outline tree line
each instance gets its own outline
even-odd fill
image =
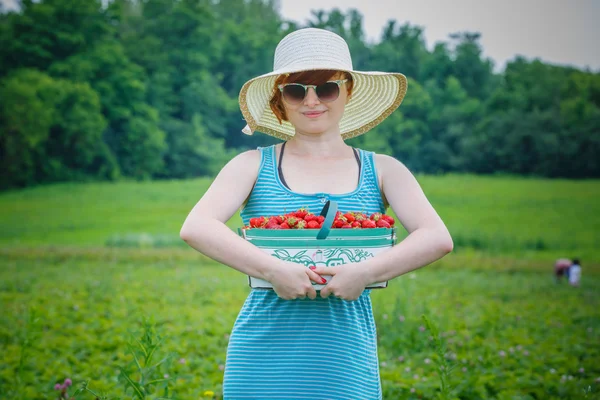
[[[421,27],[389,20],[377,42],[367,41],[359,11],[317,10],[305,25],[283,19],[274,0],[114,0],[104,4],[101,0],[21,0],[17,11],[1,10],[0,21],[0,189],[63,181],[183,178],[214,175],[229,159],[242,150],[274,143],[278,140],[258,133],[249,137],[240,132],[244,125],[238,104],[238,93],[244,81],[272,70],[274,48],[285,34],[307,25],[332,30],[348,40],[355,70],[400,71],[409,77],[409,91],[401,107],[372,132],[349,141],[351,145],[395,156],[416,173],[466,172],[487,174],[500,173],[571,178],[600,177],[600,73],[515,57],[501,73],[495,73],[492,61],[483,57],[479,33],[457,32],[428,50]]]

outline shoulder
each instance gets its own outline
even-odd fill
[[[391,156],[384,154],[372,153],[375,155],[373,156],[377,167],[378,173],[382,178],[388,176],[402,177],[403,176],[410,176],[412,175],[408,168],[399,160]]]
[[[260,149],[254,149],[245,151],[239,154],[234,157],[223,167],[222,172],[230,171],[242,175],[257,175],[259,170],[262,158],[261,151]]]
[[[256,149],[252,150],[247,150],[239,154],[231,159],[228,164],[232,164],[233,166],[240,167],[252,167],[254,166],[259,167],[260,163],[262,157],[260,149]]]

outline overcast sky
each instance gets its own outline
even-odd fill
[[[446,40],[450,33],[461,31],[476,31],[482,34],[481,42],[485,55],[495,61],[497,70],[502,69],[506,62],[519,54],[529,58],[538,58],[551,63],[576,66],[582,68],[588,67],[600,72],[600,0],[506,0],[500,1],[478,0],[279,0],[281,13],[285,18],[305,23],[311,10],[339,8],[342,12],[355,7],[364,17],[364,28],[370,41],[377,41],[388,19],[395,19],[401,24],[406,22],[423,27],[429,49],[436,41]],[[6,6],[12,6],[16,0],[0,0]]]
[[[302,0],[280,0],[280,13],[286,18],[302,22],[311,16],[310,10],[339,8],[342,12],[355,7],[364,17],[364,28],[368,38],[374,41],[379,39],[382,29],[391,18],[402,24],[406,22],[423,27],[428,47],[432,47],[435,42],[445,40],[450,33],[461,31],[476,31],[482,33],[481,42],[485,55],[495,60],[497,69],[503,67],[506,61],[520,54],[528,58],[539,58],[550,63],[574,65],[583,68],[587,66],[596,71],[600,71],[600,0],[508,0],[498,1],[476,0]]]

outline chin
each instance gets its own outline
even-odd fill
[[[329,124],[320,123],[315,121],[317,123],[308,123],[310,124],[303,123],[295,125],[295,127],[299,130],[308,134],[320,134],[332,128]]]
[[[325,132],[328,128],[324,126],[308,126],[303,129],[304,132],[313,134],[317,134]]]

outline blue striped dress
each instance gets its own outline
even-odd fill
[[[223,391],[224,399],[279,399],[283,400],[308,399],[382,399],[377,350],[377,338],[369,290],[365,290],[356,301],[348,301],[332,297],[327,298],[287,300],[280,299],[272,290],[252,289],[237,318],[230,336],[224,374]],[[279,215],[304,207],[318,214],[328,199],[337,201],[340,211],[384,212],[384,207],[373,162],[374,153],[359,150],[362,169],[358,186],[353,192],[340,195],[323,193],[305,194],[293,192],[283,185],[277,173],[275,146],[261,148],[261,166],[255,186],[241,214],[244,224],[248,224],[250,218],[263,215]]]

